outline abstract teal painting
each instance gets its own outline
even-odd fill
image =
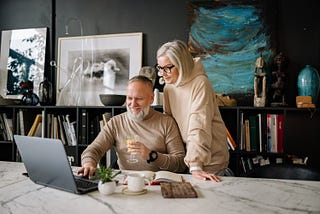
[[[221,94],[234,95],[238,100],[251,98],[253,94],[255,63],[257,58],[262,55],[267,64],[274,55],[272,37],[272,30],[274,23],[270,22],[273,18],[271,14],[276,11],[266,11],[269,5],[262,5],[263,1],[211,1],[209,2],[196,2],[190,3],[190,28],[188,45],[191,52],[196,56],[201,57],[208,76],[216,92]]]

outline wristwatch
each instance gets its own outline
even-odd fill
[[[155,151],[151,151],[149,154],[149,160],[147,160],[147,163],[154,162],[158,157],[158,153]]]

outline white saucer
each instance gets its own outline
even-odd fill
[[[147,193],[147,189],[143,189],[143,190],[137,192],[129,191],[127,187],[125,187],[122,191],[123,194],[130,195],[141,195]]]

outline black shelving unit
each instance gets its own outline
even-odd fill
[[[234,151],[230,150],[230,167],[234,172],[236,176],[245,176],[248,169],[244,172],[242,160],[255,160],[255,158],[262,158],[268,160],[273,164],[280,160],[284,162],[288,162],[292,161],[292,157],[300,157],[307,160],[307,164],[313,167],[320,169],[320,158],[318,154],[320,147],[319,141],[320,137],[320,130],[316,130],[320,128],[320,113],[319,109],[303,109],[280,107],[265,107],[263,108],[239,106],[240,107],[220,107],[221,114],[228,129],[238,145]],[[73,159],[72,165],[80,165],[80,156],[82,152],[94,138],[99,130],[97,127],[101,119],[103,113],[108,112],[113,116],[126,111],[125,106],[35,106],[0,106],[0,113],[6,113],[8,117],[13,120],[13,132],[17,135],[18,112],[22,110],[25,114],[26,133],[31,126],[37,114],[42,114],[69,115],[71,120],[76,122],[75,128],[76,136],[79,137],[84,136],[84,139],[78,139],[78,144],[74,146],[66,146],[66,153]],[[283,152],[251,151],[242,150],[240,146],[241,138],[241,116],[247,117],[251,115],[261,114],[262,118],[262,143],[265,144],[267,140],[266,127],[266,116],[268,113],[283,114],[284,118],[283,125]],[[0,141],[0,160],[5,161],[19,161],[15,144],[10,141]],[[153,108],[162,112],[162,106],[154,106]],[[86,123],[86,129],[83,129],[83,123]],[[84,112],[86,118],[82,117]]]

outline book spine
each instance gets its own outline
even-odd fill
[[[277,125],[277,116],[276,114],[272,114],[271,117],[271,152],[272,152],[276,153],[277,151],[277,134],[278,136],[277,131],[278,133],[277,128],[278,130]]]
[[[71,132],[70,132],[68,124],[64,115],[62,115],[62,121],[66,136],[67,141],[67,145],[71,146],[72,144],[71,136]]]
[[[230,149],[234,151],[235,149],[232,144],[228,136],[227,139],[229,151]]]
[[[240,119],[240,150],[244,150],[245,146],[245,130],[244,126],[245,128],[244,123],[244,114],[245,113],[241,112]]]
[[[81,112],[81,131],[80,140],[81,144],[88,144],[87,140],[88,136],[88,112],[84,109],[82,109]]]
[[[59,130],[60,134],[60,138],[63,144],[66,145],[68,144],[66,138],[65,130],[64,129],[63,120],[61,115],[57,115]]]
[[[8,140],[5,126],[3,117],[0,113],[0,140],[4,140],[4,141]]]
[[[245,161],[243,157],[240,157],[240,160],[244,174],[248,172],[247,171]]]
[[[59,138],[59,134],[58,123],[57,116],[53,116],[55,117],[52,119],[54,119],[54,123],[53,136],[54,139],[58,139]]]
[[[54,119],[54,114],[51,114],[51,123],[50,134],[50,138],[54,138],[54,126],[55,128]]]
[[[41,123],[42,119],[42,115],[38,114],[38,116],[37,114],[32,125],[28,133],[28,136],[35,136],[35,133],[39,124],[40,121]]]
[[[74,126],[75,122],[72,122],[71,124],[70,119],[70,115],[66,115],[66,119],[70,134],[71,140],[71,142],[72,146],[76,146],[77,145],[77,141],[76,137],[75,130]]]
[[[262,116],[260,113],[256,116],[258,116],[258,130],[259,146],[259,151],[262,152],[263,152],[264,148],[263,150],[263,146],[262,135],[263,135],[262,130]]]
[[[248,119],[246,119],[245,122],[245,150],[247,151],[251,151],[250,142],[251,138],[250,140],[250,124]]]
[[[47,123],[46,125],[47,119],[45,113],[45,112],[43,109],[41,114],[42,116],[42,124],[41,137],[44,138],[46,137],[46,127]]]
[[[51,138],[51,126],[52,122],[51,118],[51,114],[47,114],[46,119],[47,117],[47,121],[46,134],[47,138]]]
[[[14,140],[13,137],[13,122],[11,118],[8,118],[6,113],[3,113],[3,118],[4,122],[7,135],[8,139],[8,140],[12,141]]]
[[[227,139],[229,146],[232,150],[236,150],[235,149],[237,146],[234,140],[234,139],[227,128],[226,129],[227,135]]]
[[[278,116],[277,114],[277,152],[282,153],[283,151],[283,114],[279,114]]]
[[[40,137],[41,137],[42,133],[41,134],[42,130],[42,122],[40,121],[37,126],[35,132],[33,136]]]
[[[266,152],[271,152],[272,145],[271,140],[271,114],[267,114],[267,141]]]
[[[23,110],[19,109],[19,123],[20,131],[20,135],[25,135],[24,119],[24,117]]]
[[[259,151],[257,150],[258,144],[258,137],[257,120],[257,116],[249,116],[250,135],[250,151]]]

